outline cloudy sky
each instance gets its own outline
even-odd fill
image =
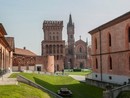
[[[42,29],[42,25],[44,20],[63,20],[64,24],[63,31],[63,39],[67,41],[67,37],[66,26],[68,22],[69,18],[69,14],[71,13],[73,22],[74,22],[75,26],[75,39],[78,40],[80,35],[82,36],[81,39],[85,41],[87,37],[90,43],[91,41],[91,36],[87,33],[91,30],[125,13],[130,11],[130,0],[0,0],[0,23],[2,23],[6,30],[8,34],[7,36],[11,36],[15,38],[15,46],[19,48],[23,48],[24,46],[28,49],[39,55],[41,54],[41,41],[42,41],[44,37]]]

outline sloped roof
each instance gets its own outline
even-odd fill
[[[5,37],[5,38],[7,41],[12,50],[14,51],[15,48],[14,37]]]
[[[0,30],[2,34],[3,35],[7,35],[6,31],[3,25],[2,24],[1,22],[0,25]]]
[[[21,55],[32,56],[38,56],[36,54],[31,51],[26,49],[16,48],[15,49],[15,54]]]
[[[81,39],[78,40],[74,43],[77,44],[81,43],[86,44],[86,42],[85,42]]]

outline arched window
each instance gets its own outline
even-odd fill
[[[98,61],[96,57],[96,69],[98,69]]]
[[[73,35],[70,35],[71,40],[73,37]]]
[[[95,49],[97,49],[97,39],[95,37]]]
[[[51,37],[50,35],[50,39],[51,41]]]
[[[130,43],[130,26],[128,29],[128,40]]]
[[[59,40],[59,37],[57,35],[57,40]]]
[[[55,45],[53,45],[53,53],[55,53]]]
[[[53,40],[55,40],[55,36],[53,36]]]
[[[110,56],[109,61],[109,69],[112,70],[112,58]]]
[[[109,34],[109,46],[111,46],[111,34]]]
[[[81,46],[79,50],[80,52],[81,53],[82,53],[82,49]]]
[[[59,55],[57,55],[57,60],[59,60]]]

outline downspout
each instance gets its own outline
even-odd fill
[[[101,31],[99,27],[98,31],[99,29],[99,33],[100,43],[100,70],[101,80],[102,82],[102,43],[101,40],[102,42],[101,38],[102,39],[101,35]]]

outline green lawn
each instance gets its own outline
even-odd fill
[[[0,98],[52,98],[54,97],[49,97],[51,96],[46,93],[40,90],[28,85],[22,83],[18,83],[18,85],[8,85],[0,86]]]
[[[79,81],[75,80],[72,78],[68,76],[62,76],[46,75],[34,74],[20,73],[20,74],[29,79],[43,86],[56,93],[58,89],[60,89],[62,87],[66,87],[71,90],[73,94],[72,98],[102,98],[102,91],[104,91],[100,88],[99,88],[85,84],[86,83],[80,83]],[[16,74],[14,74],[10,77],[12,77],[16,76]]]

